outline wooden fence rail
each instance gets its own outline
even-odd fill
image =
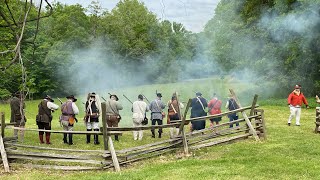
[[[214,115],[205,116],[196,118],[186,118],[187,113],[191,104],[191,98],[188,102],[182,119],[173,124],[133,127],[107,127],[105,114],[106,104],[102,102],[102,122],[103,126],[100,132],[94,131],[68,131],[46,130],[12,127],[5,123],[3,112],[0,117],[3,117],[1,125],[0,147],[1,149],[1,140],[4,141],[1,150],[2,161],[6,170],[9,171],[9,164],[5,165],[5,160],[22,159],[26,161],[44,161],[53,162],[53,165],[40,165],[36,164],[28,165],[29,167],[71,170],[81,170],[104,169],[113,168],[117,171],[120,171],[120,166],[166,153],[183,149],[185,155],[189,155],[189,150],[193,150],[247,138],[251,136],[257,140],[266,139],[266,130],[264,116],[264,111],[258,108],[256,95],[251,106],[243,107],[236,110],[226,112]],[[102,135],[104,145],[102,150],[68,149],[28,145],[15,143],[18,137],[7,137],[3,138],[5,134],[5,129],[13,129],[38,132],[65,133],[84,135],[94,134],[95,135]],[[148,130],[161,128],[165,129],[179,126],[179,134],[170,139],[160,141],[143,145],[117,150],[111,139],[111,135],[122,135],[123,132],[128,131]],[[241,113],[243,118],[230,122],[227,122],[205,129],[188,133],[185,132],[185,126],[190,122],[204,119],[208,121],[210,118],[223,117],[234,113]],[[240,127],[229,128],[229,126],[235,123],[241,123]],[[81,163],[81,166],[73,166],[74,163]],[[249,115],[246,115],[245,111],[250,111]]]

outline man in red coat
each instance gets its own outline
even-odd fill
[[[221,106],[222,104],[221,99],[220,101],[215,93],[214,93],[213,97],[208,104],[208,109],[210,110],[208,110],[210,115],[219,114],[221,113]],[[215,122],[217,126],[221,120],[221,117],[215,117],[217,118],[212,118],[210,119],[211,123],[210,122],[210,127],[213,127],[214,126],[214,122]]]
[[[301,111],[302,101],[306,106],[306,108],[309,108],[308,103],[305,97],[301,91],[301,86],[299,85],[295,85],[295,90],[291,93],[289,95],[288,99],[288,103],[290,110],[290,115],[288,121],[288,126],[292,125],[291,124],[291,121],[294,116],[296,116],[296,126],[300,126],[300,119]]]

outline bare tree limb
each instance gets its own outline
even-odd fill
[[[43,16],[39,16],[36,18],[34,18],[26,20],[26,22],[28,22],[37,21],[37,20],[51,16],[53,12],[53,8],[51,4],[46,0],[45,1],[47,5],[48,5],[50,9],[49,14]],[[16,24],[13,23],[10,23],[6,25],[0,25],[0,27],[9,27]],[[17,22],[17,24],[16,22],[17,26],[23,24],[24,22],[24,21],[22,22]]]

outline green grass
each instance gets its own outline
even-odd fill
[[[131,164],[123,168],[119,174],[112,171],[95,171],[73,172],[38,170],[25,168],[13,167],[13,172],[9,174],[5,174],[1,168],[0,179],[55,179],[59,178],[72,179],[188,179],[320,179],[319,169],[320,141],[319,134],[313,134],[315,118],[315,109],[302,109],[301,123],[301,127],[291,126],[287,126],[287,119],[289,115],[289,109],[286,105],[286,98],[275,100],[270,101],[266,100],[258,101],[260,108],[265,110],[265,117],[267,129],[267,141],[255,142],[253,138],[231,144],[227,144],[220,146],[216,146],[190,152],[193,156],[181,158],[181,152],[171,154],[167,154],[146,160]],[[205,89],[209,89],[210,83],[213,85],[216,80],[205,79],[193,82],[188,82],[177,84],[146,86],[125,89],[121,91],[114,91],[120,94],[124,93],[129,97],[134,97],[141,92],[146,92],[145,95],[151,100],[156,88],[163,93],[165,101],[169,100],[169,95],[176,90],[181,93],[180,99],[185,100],[189,97],[193,97],[193,90],[197,91],[201,90],[204,95],[209,97],[209,92],[205,94]],[[119,149],[136,145],[154,142],[158,140],[150,138],[150,132],[145,131],[144,141],[140,142],[132,141],[132,137],[131,133],[126,133],[121,137],[120,142],[115,142],[115,148]],[[27,103],[28,119],[27,128],[36,128],[35,121],[31,114],[36,115],[36,106],[39,101],[31,101]],[[97,146],[85,144],[85,137],[79,135],[75,137],[75,143],[74,148],[89,149],[102,149],[102,145]],[[120,100],[124,103],[123,118],[121,126],[131,125],[129,105],[122,97]],[[61,135],[53,134],[53,147],[70,148],[68,145],[63,144]],[[37,134],[32,132],[27,132],[26,137],[26,144],[38,145]],[[231,87],[227,84],[220,88],[220,92],[227,92],[229,88],[233,88],[237,94],[243,94],[246,85],[235,87]],[[1,111],[5,111],[8,116],[9,110],[8,105],[0,105]],[[253,95],[246,102],[245,99],[239,96],[244,105],[250,105]],[[76,125],[76,130],[84,130],[85,128],[81,122]],[[61,129],[57,123],[53,123],[53,129]],[[315,108],[315,103],[309,99],[311,105]],[[164,137],[168,137],[168,130],[166,130]],[[223,123],[228,120],[224,116]],[[9,134],[11,130],[7,130],[5,134]],[[54,116],[57,118],[57,111]],[[204,82],[210,82],[205,85]],[[133,91],[137,93],[128,93]]]

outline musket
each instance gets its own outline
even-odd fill
[[[105,101],[107,101],[102,95],[101,98]]]
[[[124,98],[125,97],[132,105],[133,103],[128,97],[123,94]]]
[[[59,103],[63,104],[62,100],[60,98],[56,98],[61,102]]]
[[[150,102],[147,97],[143,94],[141,94],[147,101],[150,105]]]

